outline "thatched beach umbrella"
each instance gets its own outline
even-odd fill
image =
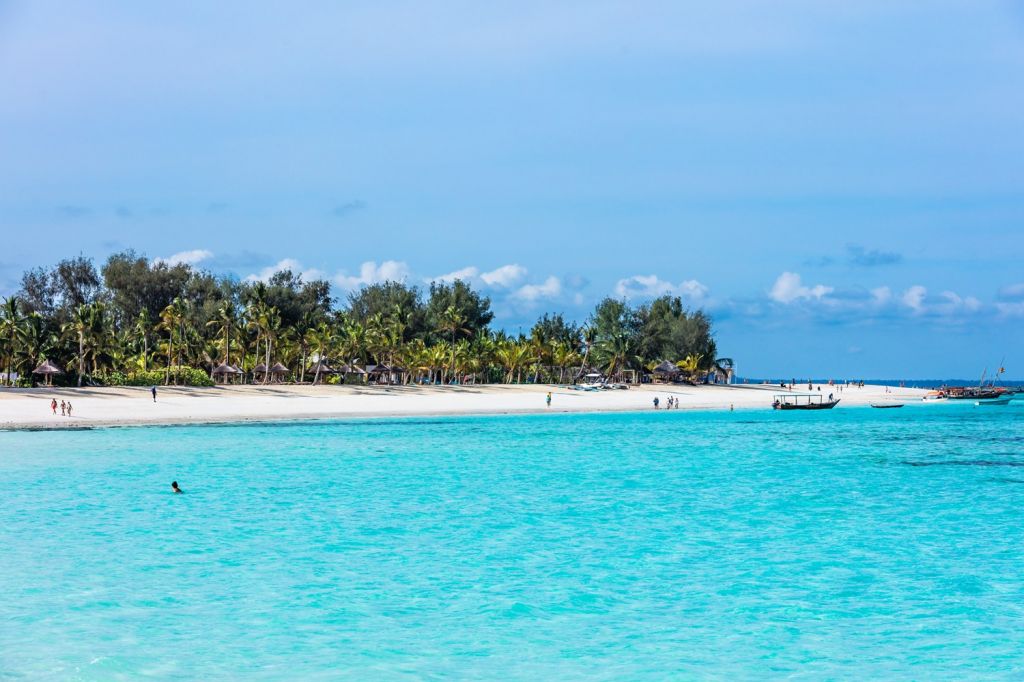
[[[277,362],[271,367],[269,371],[271,375],[274,379],[279,381],[282,377],[287,376],[290,372],[290,370],[280,362]]]
[[[63,374],[64,372],[52,362],[47,359],[45,359],[40,365],[33,370],[32,374],[44,375],[46,378],[46,385],[48,386],[52,385],[52,376],[58,374]]]
[[[241,372],[227,363],[222,363],[212,370],[211,375],[215,379],[219,377],[222,382],[226,382],[228,378]]]
[[[669,361],[664,360],[652,369],[652,373],[656,378],[667,381],[674,381],[681,373],[679,367]]]
[[[320,360],[310,368],[307,369],[307,373],[312,373],[314,378],[314,383],[316,383],[317,379],[325,375],[329,375],[338,374],[337,370],[333,369],[324,361]]]

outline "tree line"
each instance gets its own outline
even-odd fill
[[[223,364],[241,368],[250,377],[254,367],[283,363],[294,381],[339,381],[338,376],[320,376],[324,367],[380,365],[403,368],[402,381],[441,382],[570,382],[592,368],[612,377],[648,370],[667,360],[694,376],[714,366],[716,349],[710,318],[701,310],[687,310],[678,297],[664,296],[641,306],[606,297],[582,325],[565,319],[562,314],[543,314],[526,335],[492,328],[491,300],[465,281],[433,282],[426,289],[395,280],[365,286],[338,301],[326,280],[305,281],[293,271],[280,271],[265,281],[241,281],[180,264],[152,261],[130,250],[110,256],[98,270],[93,260],[81,256],[23,273],[19,292],[4,299],[0,313],[0,354],[6,383],[32,383],[32,370],[47,359],[65,369],[64,384],[210,384],[213,369]]]

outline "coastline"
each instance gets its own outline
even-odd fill
[[[769,409],[772,395],[785,391],[770,385],[642,385],[623,390],[593,392],[573,390],[565,386],[484,384],[456,386],[248,385],[203,388],[160,386],[155,404],[147,387],[0,389],[0,430],[38,430],[206,424],[243,424],[342,419],[525,414],[651,411],[654,397],[660,397],[662,410],[671,395],[678,401],[680,411],[708,411]],[[821,385],[824,396],[832,392],[842,401],[837,409],[888,400],[918,401],[928,391],[919,389],[876,386],[838,388]],[[50,399],[71,401],[75,409],[71,418],[51,414]],[[552,392],[552,407],[545,406],[545,395]],[[792,392],[806,393],[805,386]]]

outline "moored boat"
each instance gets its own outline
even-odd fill
[[[840,401],[840,399],[832,399],[832,395],[827,401],[821,394],[778,394],[774,396],[772,405],[773,409],[780,410],[822,410],[834,408]]]
[[[880,409],[885,409],[900,408],[904,406],[904,403],[870,403],[870,407]]]
[[[1003,406],[1007,405],[1011,402],[1013,395],[999,395],[999,396],[980,399],[975,401],[975,406]]]

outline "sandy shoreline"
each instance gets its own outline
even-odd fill
[[[72,388],[0,389],[0,429],[78,428],[111,426],[231,423],[378,417],[637,411],[652,409],[653,398],[658,395],[663,409],[670,395],[679,401],[681,410],[769,409],[773,394],[781,392],[777,386],[749,385],[723,386],[643,386],[622,390],[591,392],[573,390],[563,386],[537,385],[419,386],[333,386],[281,385],[273,386],[223,386],[210,388],[158,387],[158,400],[154,403],[148,388]],[[926,390],[875,386],[841,389],[822,385],[824,395],[832,392],[843,400],[836,409],[889,400],[919,400]],[[50,399],[69,400],[75,408],[71,418],[51,414]],[[552,407],[545,407],[545,394],[552,392]],[[806,385],[793,392],[806,392]]]

